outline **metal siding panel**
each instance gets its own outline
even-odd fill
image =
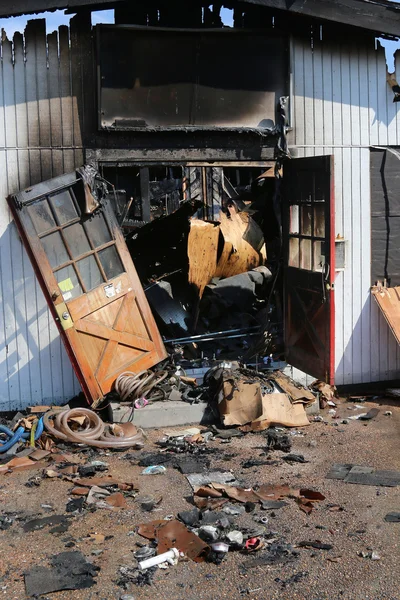
[[[352,132],[351,109],[350,72],[350,55],[348,46],[341,46],[341,68],[342,106],[342,145],[350,147],[352,142]]]
[[[10,284],[11,263],[10,256],[10,216],[8,207],[4,201],[0,206],[0,289],[1,293],[0,332],[0,411],[9,410],[10,406],[10,402],[9,377],[12,352],[12,346],[10,349],[9,327],[8,318],[10,317],[7,303],[6,302],[7,297],[12,294],[12,279]],[[7,192],[6,187],[6,159],[4,150],[0,150],[0,193],[4,199]],[[0,107],[0,122],[4,120],[4,108]],[[0,61],[0,76],[2,66]]]
[[[332,143],[338,145],[342,144],[343,137],[342,124],[342,86],[341,63],[341,56],[340,47],[335,48],[329,48],[332,52],[332,90],[333,112],[332,118],[333,122],[333,132]]]
[[[343,377],[345,383],[352,383],[353,363],[353,346],[352,342],[353,330],[353,316],[352,305],[353,279],[352,227],[353,229],[351,208],[352,200],[352,158],[350,148],[343,148],[343,173],[342,186],[343,208],[343,233],[344,237],[347,241],[347,267],[344,272],[343,283],[344,288],[343,299],[343,305],[344,309],[343,314]]]
[[[39,110],[36,71],[36,38],[34,26],[34,21],[29,21],[25,30],[25,46],[26,64],[25,68],[26,74],[26,87],[28,118],[28,133],[29,145],[32,147],[39,147]],[[32,184],[41,180],[32,181]]]
[[[68,173],[73,171],[75,167],[75,166],[79,166],[82,165],[83,160],[80,164],[75,163],[75,153],[73,149],[64,149],[63,152],[63,167],[64,173]]]
[[[359,52],[357,46],[353,45],[350,49],[350,60],[349,64],[350,68],[350,107],[351,129],[351,141],[352,145],[360,145],[361,141],[360,122],[360,94],[359,71]]]
[[[322,46],[321,42],[315,42],[315,45],[313,53],[313,78],[314,100],[314,127],[315,131],[314,136],[314,144],[321,147],[324,143],[324,109],[323,78],[322,55]]]
[[[73,146],[73,109],[71,83],[70,47],[69,36],[69,28],[66,26],[60,26],[59,32],[60,76],[59,74],[61,105],[62,131],[62,140],[63,146]],[[64,172],[68,172],[68,169],[64,168]]]
[[[14,50],[14,77],[15,97],[16,107],[17,147],[24,148],[28,146],[28,118],[26,98],[25,71],[24,42],[23,35],[17,32],[13,36]],[[24,167],[20,162],[20,167]]]
[[[64,173],[63,154],[63,150],[61,149],[54,149],[51,151],[52,159],[52,171],[53,177],[57,177],[63,174]]]
[[[305,46],[304,51],[304,108],[305,106],[304,115],[304,137],[306,145],[315,145],[315,131],[314,108],[314,87],[313,58],[313,53],[310,47]],[[311,155],[306,153],[306,156]]]
[[[73,128],[73,142],[75,146],[80,146],[82,143],[82,134],[81,129],[83,129],[82,124],[83,115],[79,115],[79,107],[83,107],[83,87],[82,68],[79,39],[79,15],[77,15],[70,20],[70,42],[71,64],[72,98]]]
[[[378,131],[378,141],[379,145],[388,145],[388,118],[387,97],[388,91],[390,89],[386,81],[386,60],[384,51],[378,43],[377,56],[377,109]]]
[[[351,236],[352,258],[351,275],[352,297],[352,354],[353,358],[352,371],[352,377],[355,382],[362,380],[362,322],[361,318],[362,306],[362,282],[361,278],[362,268],[361,243],[361,188],[360,149],[351,149],[351,196],[349,208],[349,213],[351,210]]]
[[[368,56],[368,91],[369,113],[369,143],[376,146],[379,142],[378,127],[378,96],[377,73],[377,51],[372,47],[370,47],[367,52]]]
[[[49,147],[51,144],[51,126],[50,103],[48,80],[47,50],[46,37],[46,19],[38,19],[34,21],[35,25],[36,59],[36,76],[38,100],[39,118],[39,145],[42,147]]]
[[[385,84],[386,100],[387,127],[388,143],[390,145],[397,145],[397,112],[399,111],[398,104],[393,102],[393,93],[390,87],[386,81],[386,61],[384,67],[384,71],[382,71],[383,64],[380,62],[380,67],[379,76]]]
[[[370,315],[371,311],[370,276],[371,254],[371,236],[367,234],[370,232],[371,214],[371,209],[369,200],[370,196],[370,177],[363,174],[369,173],[370,154],[369,149],[363,147],[360,151],[360,209],[361,213],[360,230],[361,239],[360,241],[361,263],[360,286],[362,296],[361,315],[361,328],[362,374],[361,381],[366,382],[371,381],[371,331],[370,327],[371,321]]]
[[[48,50],[48,85],[50,108],[50,124],[51,146],[54,147],[62,146],[62,132],[61,109],[61,105],[59,76],[60,72],[59,65],[58,42],[58,32],[56,30],[47,36]]]
[[[304,83],[305,79],[304,72],[304,49],[302,41],[295,39],[293,53],[293,79],[294,101],[294,122],[295,142],[297,145],[301,145],[305,143],[305,130],[304,132],[305,120],[304,114],[305,108],[305,100]]]
[[[360,144],[364,146],[369,146],[369,117],[370,111],[369,106],[368,83],[368,56],[367,49],[363,47],[359,47],[359,69],[358,74],[359,80],[360,102]]]
[[[16,128],[16,106],[15,99],[14,76],[13,60],[12,55],[12,42],[6,38],[2,41],[3,85],[3,97],[4,107],[5,129],[5,145],[8,147],[16,147],[17,143]]]
[[[332,63],[333,59],[331,49],[323,45],[322,48],[322,99],[323,97],[322,106],[322,120],[323,140],[325,145],[330,145],[333,141],[333,67]]]
[[[10,41],[2,39],[2,59],[0,63],[0,97],[2,104],[0,111],[0,197],[4,198],[11,193],[64,171],[64,166],[69,171],[75,167],[75,156],[82,163],[82,149],[72,149],[72,118],[68,119],[68,107],[72,108],[70,93],[69,47],[65,43],[68,38],[64,29],[64,65],[68,65],[63,79],[61,76],[54,33],[49,56],[54,70],[48,72],[46,41],[43,23],[31,23],[27,25],[25,41],[20,33],[14,34],[14,53]],[[53,402],[65,402],[78,392],[80,388],[61,342],[55,323],[49,311],[27,255],[21,244],[6,203],[2,202],[0,206],[0,316],[0,410],[20,409],[34,403]],[[63,81],[67,96],[63,105],[66,116],[66,126],[61,123],[61,101],[57,81]],[[50,150],[50,143],[60,146],[58,150]],[[61,147],[63,140],[69,148],[64,151]],[[53,139],[49,139],[52,123]],[[62,130],[65,140],[57,134]],[[49,88],[46,82],[49,73]],[[46,147],[39,151],[40,144]]]

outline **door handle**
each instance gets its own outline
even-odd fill
[[[55,306],[56,312],[57,312],[58,320],[63,330],[66,330],[72,328],[74,324],[65,302],[63,302]]]
[[[331,287],[329,282],[330,266],[328,263],[324,262],[322,269],[321,275],[322,277],[322,283],[323,303],[327,302],[326,301],[326,292],[331,290]]]

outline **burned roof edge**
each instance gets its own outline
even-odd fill
[[[295,15],[311,17],[338,24],[349,25],[383,34],[399,37],[400,27],[400,5],[388,0],[292,0],[289,7],[287,0],[241,0],[241,4],[250,3],[281,11],[291,13]],[[124,0],[31,0],[28,9],[25,0],[3,0],[0,4],[0,17],[9,17],[24,14],[36,14],[47,11],[64,10],[74,12],[85,8],[92,10],[111,8]],[[228,6],[232,3],[228,1]]]

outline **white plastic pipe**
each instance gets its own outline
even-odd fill
[[[174,564],[174,561],[179,558],[179,552],[176,548],[172,548],[172,549],[166,552],[161,554],[139,562],[139,568],[142,570],[155,566],[164,562],[168,562],[170,564]]]

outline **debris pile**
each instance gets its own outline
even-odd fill
[[[267,259],[263,228],[263,220],[259,206],[249,209],[241,200],[240,194],[235,193],[236,197],[228,201],[215,213],[213,222],[200,218],[199,203],[192,201],[184,201],[179,208],[170,214],[153,220],[127,237],[127,243],[159,328],[171,354],[185,366],[202,366],[216,359],[236,359],[241,356],[267,356],[282,345],[279,316],[277,325],[272,323],[273,304],[272,300],[274,276],[266,265]],[[250,349],[262,334],[264,341],[262,347],[252,353]]]
[[[240,425],[243,431],[261,431],[268,428],[273,424],[279,424],[288,427],[302,427],[310,424],[304,408],[317,400],[309,390],[294,385],[282,373],[267,375],[243,368],[233,369],[221,369],[213,374],[216,387],[216,397],[222,422],[225,426]]]

